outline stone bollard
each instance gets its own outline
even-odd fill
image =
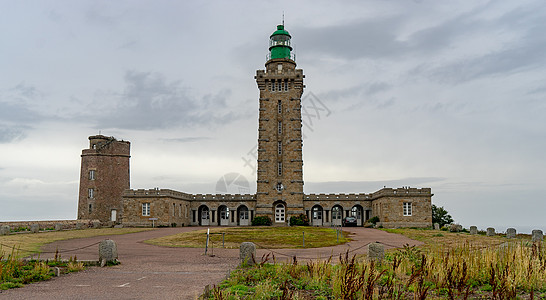
[[[76,230],[80,230],[84,228],[84,224],[80,222],[76,223],[76,227],[75,225]]]
[[[440,228],[439,223],[434,223],[434,228],[433,226],[434,230],[440,230]]]
[[[117,261],[118,256],[116,243],[112,240],[107,239],[100,242],[99,247],[99,262],[101,266],[102,267],[103,267],[108,263]]]
[[[92,227],[95,228],[101,228],[101,222],[99,221],[92,221]]]
[[[39,225],[40,224],[31,224],[30,229],[31,232],[34,233],[38,233],[40,228]]]
[[[63,228],[63,224],[60,223],[56,223],[55,226],[55,231],[61,231]]]
[[[478,233],[477,226],[470,226],[470,229],[469,230],[471,235],[476,235]]]
[[[10,234],[11,230],[10,226],[8,225],[2,225],[0,228],[0,235],[6,235]]]
[[[512,239],[516,237],[516,229],[514,228],[508,228],[506,232],[506,238]]]
[[[376,242],[368,244],[368,260],[377,262],[381,262],[383,260],[384,256],[384,245],[380,243]]]
[[[541,230],[533,230],[532,233],[532,242],[542,242],[543,240],[543,231]]]
[[[455,224],[450,224],[449,231],[452,232],[459,232],[459,226],[461,225]]]
[[[496,232],[495,234],[495,229],[491,227],[489,227],[488,229],[487,227],[486,235],[489,236],[495,236]]]
[[[254,243],[250,242],[242,242],[240,246],[240,264],[242,265],[251,266],[255,264],[256,263],[255,259],[256,253],[256,246]]]

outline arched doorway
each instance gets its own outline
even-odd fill
[[[242,205],[237,209],[238,221],[238,225],[243,226],[248,226],[249,224],[249,212],[248,208],[244,205]]]
[[[337,226],[341,226],[342,224],[342,214],[343,210],[341,206],[340,205],[336,205],[332,208],[331,212],[332,218],[332,225]]]
[[[285,221],[285,206],[281,203],[280,203],[275,206],[275,223],[284,223]]]
[[[201,205],[198,210],[199,220],[199,225],[202,226],[207,226],[211,223],[209,221],[210,219],[210,213],[209,208],[205,205]]]
[[[312,225],[315,226],[322,226],[323,222],[323,208],[319,205],[314,205],[312,209]]]
[[[224,205],[223,205],[219,207],[219,219],[218,221],[220,226],[227,226],[229,225],[230,211],[228,207]]]
[[[354,205],[351,210],[351,216],[355,217],[357,220],[357,226],[362,226],[363,224],[363,210],[362,206],[358,205]]]

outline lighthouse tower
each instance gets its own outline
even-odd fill
[[[289,32],[285,30],[284,25],[278,25],[276,31],[270,36],[269,51],[265,65],[265,70],[257,70],[256,79],[260,94],[258,143],[256,215],[269,215],[275,224],[284,224],[288,221],[290,216],[304,213],[303,200],[303,170],[302,149],[303,145],[302,132],[301,97],[304,89],[302,69],[296,69],[295,57],[292,53],[291,38]]]

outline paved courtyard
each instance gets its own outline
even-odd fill
[[[196,299],[206,286],[216,284],[225,278],[238,264],[238,249],[214,248],[214,256],[204,256],[204,248],[169,248],[145,244],[143,241],[153,238],[201,229],[200,227],[184,227],[180,228],[164,228],[144,232],[122,235],[106,236],[60,241],[44,246],[43,250],[49,252],[78,249],[109,238],[116,242],[121,265],[102,268],[91,267],[84,271],[61,276],[48,281],[31,284],[24,287],[0,292],[0,298],[5,299],[163,299]],[[352,242],[340,246],[310,249],[276,249],[274,253],[278,260],[296,255],[299,260],[323,258],[344,253],[348,250],[355,254],[367,253],[365,245],[371,242],[380,242],[386,245],[385,248],[401,247],[405,244],[416,245],[421,243],[402,236],[378,230],[360,228],[343,228],[351,233]],[[66,258],[76,255],[79,260],[98,259],[98,245],[91,247],[64,253],[61,257]],[[258,259],[270,251],[259,249],[257,255]],[[53,257],[54,254],[49,253],[41,256],[41,258]]]

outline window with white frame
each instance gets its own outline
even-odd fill
[[[95,170],[89,170],[89,180],[95,180]]]
[[[142,216],[150,216],[150,203],[142,203]]]
[[[282,153],[282,142],[280,141],[278,141],[278,155],[281,155]]]
[[[282,121],[279,121],[278,124],[278,134],[281,135],[282,133]]]
[[[281,176],[282,174],[282,162],[278,162],[278,175]]]
[[[404,202],[403,205],[403,216],[412,216],[412,203],[410,202]]]
[[[88,198],[93,199],[95,195],[94,193],[94,189],[93,188],[89,188],[88,191]]]
[[[281,114],[282,112],[282,105],[281,100],[278,100],[278,114]]]

